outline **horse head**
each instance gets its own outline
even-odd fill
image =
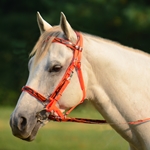
[[[56,88],[62,80],[66,71],[72,62],[74,53],[69,46],[67,46],[63,43],[53,42],[55,38],[59,39],[60,41],[63,40],[66,42],[70,42],[72,46],[76,47],[75,43],[79,40],[75,32],[70,25],[66,19],[65,15],[62,12],[60,20],[60,25],[53,27],[43,19],[39,13],[37,13],[37,20],[41,35],[30,55],[31,57],[28,64],[29,72],[29,76],[25,87],[22,92],[20,96],[17,104],[11,116],[10,123],[12,130],[13,134],[18,137],[24,140],[30,141],[34,140],[37,133],[40,127],[47,123],[47,118],[49,113],[58,116],[59,114],[52,109],[48,113],[44,108],[49,102],[49,97],[52,95]],[[59,112],[63,113],[68,109],[77,105],[81,100],[83,96],[82,88],[80,88],[80,82],[78,78],[77,70],[75,69],[70,73],[74,73],[71,76],[70,84],[68,84],[59,99],[59,101],[55,101],[55,106]],[[41,95],[46,99],[43,101],[39,101],[37,96]],[[29,88],[28,92],[24,91]],[[84,72],[83,76],[86,76]],[[46,116],[44,119],[44,114]],[[42,119],[40,118],[38,117],[43,117]],[[56,95],[56,91],[54,94]]]

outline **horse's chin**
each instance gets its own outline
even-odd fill
[[[24,133],[20,134],[13,133],[14,135],[15,136],[21,139],[29,142],[34,140],[35,139],[39,129],[44,125],[40,122],[37,122],[35,126],[31,132],[29,133],[27,133],[27,132],[23,134]]]
[[[29,141],[29,142],[34,140],[35,139],[39,129],[43,126],[40,122],[37,122],[36,126],[34,127],[30,134],[27,138],[22,138],[22,140]]]

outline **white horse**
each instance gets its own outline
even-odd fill
[[[150,123],[149,121],[137,124],[129,124],[128,122],[142,119],[150,117],[150,56],[144,52],[131,48],[122,45],[105,39],[83,33],[81,33],[83,40],[83,48],[81,62],[81,69],[83,73],[84,84],[86,93],[86,97],[92,100],[97,109],[107,121],[125,140],[129,142],[130,150],[150,150]],[[35,47],[31,53],[32,57],[29,62],[29,77],[27,81],[26,86],[30,87],[47,97],[53,92],[61,80],[72,60],[73,54],[73,50],[62,44],[56,42],[52,42],[52,38],[58,38],[67,40],[72,43],[76,43],[77,39],[76,33],[71,27],[63,13],[61,14],[60,25],[53,27],[44,20],[38,12],[37,16],[37,20],[41,35]],[[21,139],[30,141],[34,139],[38,130],[44,123],[38,121],[37,117],[37,113],[44,109],[43,103],[37,100],[37,99],[27,92],[23,91],[11,116],[10,123],[13,134]],[[60,112],[62,112],[78,104],[82,98],[83,94],[80,85],[77,73],[77,70],[75,70],[69,85],[66,88],[56,105]],[[54,111],[52,115],[57,115]]]

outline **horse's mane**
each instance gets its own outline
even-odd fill
[[[47,52],[48,51],[51,44],[54,38],[59,36],[62,32],[60,27],[58,26],[54,26],[53,28],[49,29],[49,30],[44,32],[39,38],[36,44],[33,49],[29,55],[30,57],[34,55],[35,54],[34,64],[38,62],[36,61],[38,61],[43,58],[43,57]]]
[[[119,47],[132,52],[137,53],[150,57],[149,53],[147,53],[141,50],[134,48],[123,45],[118,42],[107,39],[97,36],[85,33],[84,34],[85,36],[90,38],[90,39],[95,41],[99,43],[101,42],[110,44],[115,45]]]
[[[30,54],[30,56],[33,56],[35,54],[34,64],[35,64],[40,60],[43,58],[43,57],[47,52],[48,51],[51,44],[54,38],[60,36],[62,34],[62,30],[61,30],[60,26],[54,26],[53,28],[49,29],[49,30],[44,32],[40,37]],[[81,33],[85,36],[84,37],[95,41],[99,43],[102,42],[115,45],[122,48],[130,51],[133,52],[145,55],[146,56],[150,57],[150,55],[140,50],[128,47],[128,46],[121,45],[120,43],[112,41],[107,39],[92,35],[85,33]]]

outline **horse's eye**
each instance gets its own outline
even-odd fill
[[[62,66],[60,65],[55,65],[48,71],[51,72],[59,72],[61,70]]]

